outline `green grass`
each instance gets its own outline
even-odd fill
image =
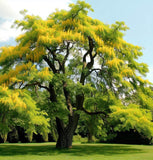
[[[56,149],[55,147],[55,143],[33,143],[29,144],[0,144],[0,160],[153,160],[153,146],[137,145],[131,145],[111,144],[80,144],[74,143],[72,149]]]

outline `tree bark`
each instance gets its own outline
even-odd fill
[[[56,118],[57,130],[58,134],[58,138],[56,146],[56,148],[72,148],[72,142],[74,133],[77,127],[78,122],[79,118],[79,115],[77,114],[72,115],[74,116],[69,116],[69,122],[67,126],[65,128],[62,122],[59,118]]]
[[[73,135],[77,127],[78,122],[79,118],[79,114],[77,114],[72,111],[72,107],[70,103],[69,96],[68,92],[67,92],[65,87],[67,86],[65,85],[63,85],[65,97],[66,97],[66,101],[68,106],[69,112],[70,110],[69,118],[67,126],[65,126],[63,122],[60,118],[56,117],[56,126],[58,135],[58,139],[56,144],[56,148],[72,148],[72,143]],[[50,98],[51,102],[55,102],[55,103],[57,102],[57,98],[54,88],[54,87],[51,83],[49,84]]]
[[[93,134],[89,132],[88,135],[88,142],[91,143],[93,142]]]
[[[65,148],[72,148],[72,142],[73,136],[73,132],[72,131],[68,133],[64,132],[58,132],[58,137],[59,135],[58,140],[56,146],[56,148],[62,148],[60,149]]]

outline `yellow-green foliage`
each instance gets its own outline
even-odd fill
[[[138,94],[139,99],[140,97],[140,102],[139,102],[142,108],[145,108],[150,110],[153,111],[153,92],[151,88],[149,87],[145,87],[144,89],[139,91]]]
[[[12,126],[19,125],[26,129],[28,134],[31,135],[32,135],[34,131],[36,133],[38,129],[39,127],[41,132],[45,135],[48,133],[49,122],[48,124],[49,119],[47,119],[44,117],[48,115],[46,113],[39,110],[36,106],[35,101],[34,101],[26,90],[11,90],[4,86],[0,86],[0,111],[1,115],[0,120],[0,134],[4,137],[5,134],[6,136]]]
[[[6,73],[2,75],[0,75],[1,79],[0,80],[0,84],[3,84],[4,83],[8,85],[12,85],[11,84],[16,82],[17,83],[23,82],[23,83],[27,81],[32,82],[37,82],[41,83],[45,81],[50,81],[52,78],[52,72],[50,72],[48,67],[43,67],[45,68],[41,69],[38,70],[35,65],[33,65],[30,61],[29,63],[20,65],[16,65],[15,68],[16,69],[11,69]]]
[[[111,108],[112,112],[110,115],[112,125],[116,128],[113,129],[116,131],[124,131],[132,129],[137,131],[142,135],[146,137],[151,138],[153,135],[153,123],[151,122],[152,120],[152,114],[150,110],[140,108],[140,106],[133,104],[132,104],[128,106],[112,106]]]

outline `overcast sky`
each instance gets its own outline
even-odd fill
[[[130,31],[127,31],[124,39],[130,43],[135,44],[133,45],[138,45],[144,48],[143,50],[144,56],[139,60],[148,64],[150,72],[148,73],[147,77],[152,83],[153,81],[153,24],[153,0],[84,0],[90,4],[94,10],[94,12],[88,14],[92,17],[100,20],[107,24],[115,23],[115,21],[124,21],[129,28],[130,26]],[[14,45],[14,40],[17,35],[20,34],[20,30],[10,28],[13,23],[14,19],[20,19],[21,17],[19,11],[26,9],[28,10],[30,14],[40,15],[43,18],[45,18],[57,8],[60,9],[68,9],[68,4],[72,2],[76,2],[76,0],[0,0],[0,46],[7,45]]]

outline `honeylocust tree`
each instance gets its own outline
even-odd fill
[[[26,89],[30,92],[31,89],[38,88],[41,90],[45,90],[48,92],[49,106],[54,109],[54,115],[56,118],[56,126],[58,134],[58,138],[56,146],[60,148],[68,148],[72,146],[73,133],[75,132],[81,112],[91,115],[100,114],[105,117],[107,112],[103,108],[103,104],[96,107],[94,109],[88,108],[83,104],[88,95],[93,93],[96,89],[100,89],[101,93],[107,95],[108,100],[110,93],[119,98],[129,95],[137,91],[137,85],[141,84],[142,88],[149,82],[144,80],[136,74],[143,75],[148,71],[146,64],[137,62],[138,57],[142,55],[141,48],[133,45],[127,42],[123,39],[123,33],[129,28],[122,22],[117,22],[111,25],[107,25],[100,21],[92,18],[88,16],[88,11],[93,11],[90,5],[82,1],[77,1],[77,3],[69,5],[70,9],[68,11],[64,10],[56,10],[54,13],[50,14],[46,20],[41,19],[39,16],[29,15],[25,12],[21,12],[24,16],[23,20],[18,20],[14,23],[25,32],[16,39],[18,45],[9,47],[2,47],[0,54],[0,65],[2,68],[3,72],[0,77],[0,84],[6,84],[10,89],[14,89],[18,88],[20,90]]]

